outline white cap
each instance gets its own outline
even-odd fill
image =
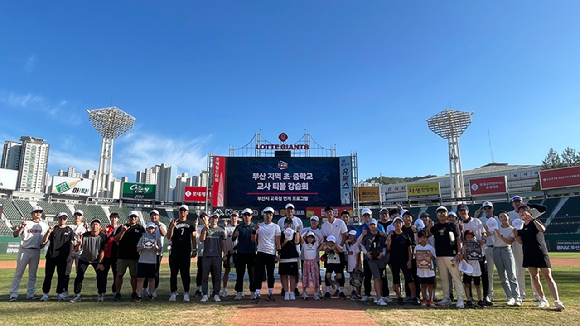
[[[327,241],[330,242],[336,242],[336,238],[332,235],[331,235],[327,237]]]
[[[368,214],[372,216],[372,211],[368,208],[364,208],[363,210],[362,208],[361,215]]]
[[[183,205],[179,206],[179,209],[186,209],[184,210],[189,211],[189,207],[186,205]]]
[[[435,210],[437,211],[444,210],[448,212],[448,209],[444,206],[440,206]]]
[[[43,208],[39,206],[36,206],[32,207],[30,214],[31,213],[32,213],[36,211],[40,211],[43,212]]]
[[[309,231],[307,234],[307,236],[315,236],[314,232],[313,231]]]
[[[79,215],[84,215],[84,212],[82,210],[78,209],[72,214],[74,215],[81,214]]]
[[[289,203],[285,205],[285,209],[291,208],[295,208],[295,206],[291,203]]]
[[[495,218],[489,218],[486,222],[486,226],[488,227],[488,231],[492,232],[498,229],[498,224]]]
[[[135,216],[139,216],[137,211],[130,211],[127,216],[129,217],[135,215]]]
[[[312,220],[319,221],[319,217],[315,215],[314,215],[309,219]]]
[[[373,218],[369,220],[368,224],[370,225],[371,224],[375,224],[376,225],[377,224],[377,220]]]
[[[218,219],[220,215],[216,212],[214,212],[208,215],[211,217],[218,217]]]
[[[150,211],[149,215],[150,214],[151,215],[152,214],[159,215],[159,211],[154,209],[155,210]]]
[[[247,213],[250,213],[248,214],[253,215],[253,210],[250,208],[244,208],[246,209],[242,210],[241,215],[243,215]]]
[[[264,215],[267,212],[271,212],[273,215],[275,212],[275,210],[271,207],[266,207],[262,212]]]
[[[357,233],[356,230],[352,230],[347,233],[350,235],[354,235],[355,237]]]
[[[522,219],[518,218],[516,219],[514,219],[511,223],[513,227],[517,230],[519,230],[523,229],[523,227],[524,223]]]
[[[448,215],[457,217],[457,214],[456,213],[452,211],[453,212],[449,212]]]
[[[402,224],[403,222],[403,221],[401,217],[395,217],[397,218],[393,219],[392,224],[393,224],[397,221],[401,221]]]
[[[414,224],[418,230],[421,230],[425,228],[425,224],[424,223],[421,219],[417,219]]]
[[[294,232],[291,228],[287,228],[284,230],[284,234],[287,240],[289,238],[294,234]]]
[[[486,201],[482,203],[482,207],[490,206],[493,207],[493,203],[489,201]]]
[[[458,265],[459,271],[463,272],[467,274],[472,274],[473,272],[473,268],[466,260],[462,260]]]
[[[151,222],[150,222],[146,225],[146,229],[150,228],[151,227],[157,228],[157,225],[155,223]]]
[[[69,217],[68,216],[68,214],[64,212],[60,212],[57,214],[57,218],[59,218],[63,216]]]

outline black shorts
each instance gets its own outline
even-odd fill
[[[463,274],[463,283],[466,284],[471,284],[472,280],[473,282],[473,284],[477,286],[480,285],[481,277],[481,276],[474,277],[466,274]]]
[[[223,267],[224,269],[228,269],[235,268],[235,262],[237,258],[236,255],[237,257],[236,253],[232,254],[227,254],[227,259],[224,263],[223,261]],[[233,262],[231,262],[231,258],[233,254],[233,257],[234,255]]]
[[[156,268],[156,264],[140,263],[138,263],[137,272],[137,278],[155,278]]]
[[[423,278],[419,277],[419,282],[421,285],[425,284],[430,285],[434,285],[435,283],[435,277],[431,277]]]
[[[298,262],[288,262],[286,263],[279,263],[279,275],[299,275]]]
[[[336,274],[343,274],[343,264],[339,263],[340,264],[325,264],[326,272],[332,274],[333,272]]]

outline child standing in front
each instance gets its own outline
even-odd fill
[[[157,253],[163,249],[157,244],[155,232],[157,227],[155,223],[151,222],[147,224],[146,232],[142,235],[140,240],[137,245],[137,250],[140,254],[137,271],[137,286],[136,293],[141,294],[143,289],[144,279],[148,277],[149,283],[149,289],[155,289],[155,276],[157,260]],[[133,301],[138,302],[142,300],[141,296],[137,296]],[[149,300],[153,300],[153,295],[149,294]]]
[[[476,240],[474,232],[471,230],[466,230],[464,234],[464,243],[463,250],[464,258],[467,262],[473,268],[473,272],[469,274],[464,272],[463,279],[464,287],[466,291],[465,294],[469,293],[469,289],[472,281],[476,288],[478,299],[478,304],[481,308],[485,306],[484,302],[482,299],[482,290],[480,286],[482,272],[478,261],[482,259],[482,244]],[[472,308],[474,307],[473,298],[468,298],[467,307]]]
[[[352,230],[348,232],[348,237],[343,247],[344,252],[347,256],[347,271],[350,276],[350,282],[353,286],[353,274],[361,273],[360,268],[361,254],[360,256],[361,249],[361,245],[357,242],[356,235],[356,230]],[[361,285],[359,284],[352,289],[351,296],[351,300],[355,300],[359,299],[359,295],[361,292]]]
[[[435,291],[435,274],[433,262],[435,261],[436,255],[435,249],[432,245],[427,243],[427,232],[424,230],[420,230],[417,235],[418,239],[418,243],[414,250],[414,255],[417,265],[417,274],[421,288],[423,299],[421,306],[426,307],[428,303],[430,307],[434,308],[435,304],[433,299]],[[426,300],[428,296],[429,301]],[[427,297],[427,291],[429,292]]]
[[[284,300],[295,300],[295,294],[293,290],[296,285],[296,281],[299,274],[298,264],[299,266],[299,254],[295,247],[302,242],[299,235],[300,225],[296,229],[296,233],[290,228],[286,228],[282,234],[280,242],[281,242],[281,247],[279,255],[279,273],[285,295]]]
[[[303,234],[303,239],[304,243],[302,247],[304,261],[302,272],[302,278],[303,292],[302,296],[304,300],[308,299],[307,289],[310,285],[310,279],[312,281],[314,292],[314,300],[319,301],[319,292],[318,294],[320,276],[319,267],[319,244],[323,242],[323,238],[313,231],[309,231]]]

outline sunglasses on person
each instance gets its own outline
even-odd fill
[[[489,206],[485,206],[485,207],[482,208],[486,210],[490,210],[494,207]]]

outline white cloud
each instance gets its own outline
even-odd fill
[[[36,55],[30,55],[27,59],[24,67],[25,71],[29,74],[32,73],[33,68],[34,69],[37,59],[36,60]]]
[[[20,94],[13,92],[9,92],[0,90],[0,107],[6,106],[10,108],[33,110],[42,112],[53,119],[64,120],[70,125],[77,126],[83,121],[78,114],[74,113],[72,108],[68,101],[64,100],[58,101],[52,101],[39,94],[30,93]]]
[[[177,172],[180,173],[186,172],[190,175],[198,175],[202,170],[207,168],[207,155],[203,148],[212,135],[191,139],[176,139],[161,135],[152,134],[151,132],[144,132],[137,130],[126,134],[115,141],[113,164],[114,173],[117,178],[124,176],[128,176],[132,179],[136,172],[149,168],[157,164],[166,163],[171,166],[177,167]]]

